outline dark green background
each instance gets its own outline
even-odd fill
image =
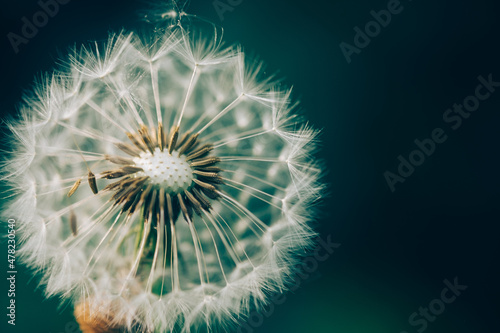
[[[404,10],[348,64],[339,48],[342,41],[352,44],[355,26],[363,27],[371,18],[370,11],[386,9],[388,1],[342,1],[244,0],[220,20],[211,1],[193,0],[188,10],[223,26],[227,43],[240,43],[268,63],[268,73],[278,72],[294,90],[311,125],[323,129],[322,150],[317,156],[326,162],[325,175],[330,194],[324,201],[317,231],[341,245],[329,259],[321,263],[313,277],[304,281],[299,289],[286,295],[286,302],[276,306],[274,312],[254,332],[414,333],[418,331],[407,322],[410,315],[440,295],[444,279],[457,279],[469,288],[426,328],[428,333],[441,332],[498,332],[499,307],[499,186],[500,90],[481,104],[479,109],[454,132],[443,123],[442,116],[445,110],[474,92],[478,76],[491,74],[500,82],[499,13],[492,0],[461,1],[402,0]],[[16,55],[5,37],[9,31],[20,32],[22,17],[32,15],[39,10],[35,0],[3,2],[1,7],[2,37],[0,107],[3,114],[13,113],[24,89],[29,87],[35,73],[52,69],[53,64],[72,44],[106,39],[107,31],[136,27],[136,11],[145,5],[137,1],[72,0]],[[5,314],[1,314],[0,332],[65,332],[65,324],[73,322],[70,308],[57,309],[57,300],[45,300],[27,271],[19,267],[17,286],[17,323],[15,331],[6,326]],[[415,147],[413,140],[427,138],[435,127],[445,128],[448,138],[404,184],[398,184],[392,194],[382,173],[398,169],[397,155],[407,156]],[[1,308],[6,307],[6,286],[0,284]],[[2,281],[6,256],[0,255]],[[7,253],[3,242],[0,253]]]

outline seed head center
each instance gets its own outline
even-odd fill
[[[155,148],[154,153],[146,152],[142,152],[139,157],[134,158],[133,160],[136,165],[144,170],[143,172],[138,172],[136,176],[148,176],[151,183],[162,187],[169,193],[176,194],[188,189],[192,186],[193,180],[193,175],[192,170],[184,155],[179,156],[178,151],[174,151],[170,155],[167,150],[162,151],[158,148]]]

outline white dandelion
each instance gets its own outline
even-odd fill
[[[262,64],[246,59],[240,47],[223,47],[220,37],[210,32],[204,38],[188,26],[178,24],[145,37],[132,33],[112,34],[105,45],[97,44],[74,50],[65,62],[67,66],[37,81],[33,92],[25,97],[18,120],[8,122],[13,148],[2,165],[2,179],[10,186],[3,214],[18,221],[22,260],[40,273],[47,297],[56,295],[75,304],[78,314],[108,327],[140,332],[194,331],[213,328],[226,329],[248,314],[249,310],[263,305],[271,293],[284,291],[299,257],[311,244],[314,233],[309,224],[315,215],[314,206],[322,192],[321,167],[313,155],[317,133],[296,114],[290,91],[264,77]]]

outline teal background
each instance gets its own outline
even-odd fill
[[[325,160],[325,180],[329,185],[329,195],[325,197],[317,227],[323,239],[330,235],[333,242],[342,244],[297,290],[286,294],[286,301],[276,307],[253,332],[412,333],[418,330],[407,321],[410,315],[440,295],[444,279],[457,279],[468,287],[424,332],[498,332],[500,289],[498,285],[499,226],[499,160],[500,90],[494,94],[456,131],[452,131],[443,123],[442,116],[445,110],[474,92],[478,76],[491,74],[500,81],[500,60],[498,10],[493,1],[453,2],[423,0],[401,1],[404,10],[348,64],[339,47],[340,42],[353,43],[355,26],[363,27],[371,18],[370,11],[386,9],[388,1],[349,1],[243,0],[220,19],[211,1],[193,0],[187,10],[223,26],[227,43],[239,43],[268,63],[268,73],[278,72],[293,89],[310,124],[322,129],[322,149],[316,157]],[[140,1],[73,1],[61,7],[60,12],[16,56],[4,36],[10,31],[20,31],[21,17],[31,15],[39,10],[35,0],[2,3],[1,19],[2,31],[0,109],[3,114],[13,114],[24,89],[29,88],[35,74],[50,70],[57,59],[73,44],[105,39],[108,31],[136,27],[136,11],[145,7]],[[29,272],[20,266],[17,282],[17,324],[14,330],[6,325],[5,314],[0,315],[0,332],[71,332],[72,310],[66,307],[58,309],[58,300],[44,300]],[[385,170],[396,171],[400,154],[407,156],[415,147],[413,140],[427,138],[435,127],[445,128],[449,139],[437,147],[435,153],[392,193],[383,179]],[[0,283],[0,308],[4,308],[7,286]],[[6,257],[0,254],[0,278],[4,283]],[[1,242],[0,253],[6,253],[6,246]]]

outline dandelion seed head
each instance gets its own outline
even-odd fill
[[[112,34],[107,43],[75,48],[65,62],[67,66],[37,81],[33,93],[26,96],[22,105],[20,120],[8,122],[13,149],[2,163],[0,178],[9,185],[9,198],[2,215],[18,220],[22,261],[40,273],[47,296],[58,296],[75,304],[77,312],[85,310],[82,320],[88,317],[107,321],[110,326],[141,332],[195,331],[201,327],[228,328],[254,308],[259,308],[268,301],[269,294],[286,290],[294,267],[306,248],[310,247],[315,233],[309,224],[315,215],[315,204],[323,191],[321,167],[313,155],[317,134],[297,114],[290,90],[281,90],[274,79],[264,75],[262,63],[247,58],[240,47],[226,47],[214,31],[200,32],[176,21],[174,26],[155,30],[148,36],[126,33]]]

